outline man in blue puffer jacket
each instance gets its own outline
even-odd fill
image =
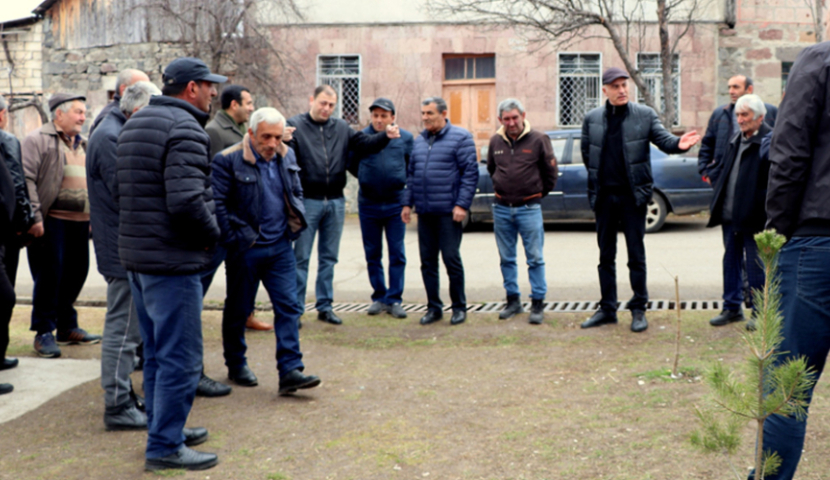
[[[407,187],[403,196],[402,220],[408,224],[411,219],[411,210],[414,205],[418,214],[418,228],[422,275],[428,299],[428,312],[420,320],[422,326],[438,321],[442,318],[443,305],[439,293],[438,255],[440,251],[450,279],[450,291],[453,313],[451,319],[452,326],[466,321],[466,301],[464,289],[464,272],[460,254],[460,247],[464,220],[472,202],[479,175],[476,159],[476,149],[471,133],[464,129],[453,125],[447,119],[447,104],[441,97],[429,97],[422,102],[421,112],[425,129],[415,140],[412,154],[407,171]]]
[[[388,146],[378,153],[351,159],[349,170],[359,178],[360,189],[358,198],[360,222],[368,273],[373,290],[372,298],[373,302],[367,312],[371,316],[387,311],[396,318],[406,318],[407,314],[401,306],[406,262],[404,239],[406,227],[401,218],[401,198],[406,187],[406,172],[413,146],[413,135],[400,128],[400,137],[389,142]],[[368,135],[385,131],[387,126],[395,124],[395,106],[388,98],[377,98],[369,108],[373,122],[362,131]],[[387,289],[382,262],[384,229],[386,233],[389,257],[389,285]]]

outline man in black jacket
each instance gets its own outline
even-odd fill
[[[582,155],[588,170],[588,195],[590,204],[596,215],[597,238],[600,250],[599,277],[602,297],[599,310],[580,326],[586,328],[617,322],[616,257],[617,233],[621,225],[626,241],[630,282],[634,294],[627,307],[632,313],[631,331],[642,332],[648,328],[645,311],[648,300],[644,238],[647,205],[653,195],[653,181],[650,158],[650,142],[666,153],[680,153],[686,151],[699,141],[700,137],[695,131],[689,132],[679,138],[672,135],[662,126],[656,113],[650,107],[628,102],[628,74],[620,68],[611,67],[603,75],[603,92],[608,99],[605,105],[589,112],[583,122],[581,143]]]
[[[773,228],[789,239],[779,253],[778,264],[781,297],[780,310],[783,317],[782,332],[783,340],[778,350],[786,353],[775,360],[780,363],[803,356],[817,379],[822,375],[830,349],[830,268],[830,188],[830,117],[828,113],[830,106],[830,41],[804,48],[795,61],[788,80],[786,96],[781,105],[780,120],[776,123],[769,155],[770,164],[768,190],[766,198],[767,228]],[[764,475],[767,480],[789,480],[793,478],[803,450],[807,419],[772,415],[764,422],[763,450],[778,453],[782,463],[775,475]],[[812,388],[807,393],[808,402],[812,396]],[[815,451],[821,452],[821,439]]]
[[[209,139],[204,129],[212,97],[217,95],[215,84],[227,81],[226,77],[212,74],[202,60],[185,57],[174,60],[164,71],[162,96],[151,98],[149,106],[135,113],[125,125],[119,137],[117,151],[117,172],[119,212],[119,257],[128,274],[144,346],[144,386],[149,433],[145,466],[146,470],[210,468],[218,463],[217,455],[193,451],[187,447],[203,442],[208,434],[206,429],[184,429],[202,371],[202,331],[201,327],[202,289],[200,275],[212,258],[220,233],[214,212],[214,204],[210,180]]]
[[[400,138],[398,127],[390,125],[385,131],[370,135],[352,129],[344,120],[331,117],[337,102],[337,95],[333,88],[327,85],[316,87],[313,96],[309,98],[310,109],[308,113],[297,115],[288,120],[288,126],[297,128],[288,144],[296,154],[304,195],[304,202],[308,227],[293,244],[297,265],[297,290],[299,305],[303,308],[305,303],[309,261],[315,236],[319,229],[318,244],[318,269],[316,283],[316,308],[319,320],[337,325],[343,321],[332,312],[334,266],[338,260],[339,248],[345,216],[345,202],[343,191],[346,184],[346,168],[350,151],[358,155],[378,153],[387,146],[391,138]]]
[[[149,82],[149,77],[142,71],[134,69],[125,69],[119,73],[116,79],[115,91],[112,101],[106,105],[96,117],[89,131],[88,138],[91,138],[94,132],[107,115],[112,111],[119,109],[120,101],[124,93],[125,89],[139,82]]]
[[[761,289],[764,282],[764,272],[758,261],[757,247],[753,237],[763,229],[766,218],[764,204],[766,196],[769,166],[768,159],[761,155],[761,141],[771,131],[764,118],[766,111],[765,105],[757,95],[752,94],[741,97],[736,103],[735,112],[741,133],[731,141],[723,158],[722,174],[715,187],[715,192],[710,209],[711,214],[708,227],[722,225],[725,250],[723,260],[723,311],[709,322],[714,326],[721,326],[744,319],[741,304],[743,300],[742,279],[745,274],[751,289]],[[748,330],[753,327],[748,323]]]

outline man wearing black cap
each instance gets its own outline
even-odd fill
[[[616,259],[617,234],[620,226],[624,234],[628,253],[629,277],[634,294],[627,306],[632,313],[631,331],[642,332],[648,328],[645,312],[648,296],[646,281],[646,262],[644,242],[646,209],[653,192],[653,184],[650,159],[650,142],[666,153],[680,153],[686,151],[699,141],[700,137],[695,130],[677,138],[664,128],[654,110],[646,106],[628,102],[628,74],[620,68],[611,67],[603,75],[603,92],[607,98],[606,105],[590,111],[583,120],[581,147],[588,171],[588,195],[591,208],[595,211],[598,243],[600,250],[599,277],[602,297],[599,310],[580,326],[586,328],[617,322]]]
[[[55,93],[48,102],[53,120],[27,135],[22,144],[22,160],[29,194],[36,221],[27,232],[35,238],[28,248],[29,265],[34,282],[31,330],[35,332],[34,349],[40,357],[55,358],[62,354],[58,345],[93,344],[101,342],[101,336],[90,334],[78,327],[77,313],[73,305],[85,282],[89,266],[89,207],[85,168],[86,140],[80,134],[86,118],[85,96]],[[57,329],[57,342],[52,334]]]
[[[149,105],[132,115],[119,136],[117,151],[117,171],[119,214],[119,257],[128,274],[144,346],[144,386],[148,427],[145,469],[150,470],[175,469],[202,470],[218,464],[217,455],[194,451],[187,447],[206,441],[208,434],[205,428],[184,429],[201,375],[203,350],[201,325],[202,289],[200,273],[211,262],[220,233],[216,218],[210,177],[209,138],[204,129],[212,98],[217,95],[215,84],[225,82],[227,77],[213,74],[201,60],[186,57],[174,60],[164,71],[162,96],[152,97]]]
[[[406,262],[404,239],[406,227],[400,216],[402,191],[406,188],[406,171],[413,146],[413,134],[400,128],[400,138],[393,139],[381,152],[352,159],[350,170],[358,177],[360,188],[358,199],[360,223],[370,283],[373,289],[372,304],[366,313],[376,315],[386,311],[396,318],[406,318],[407,314],[401,306]],[[382,97],[375,100],[370,107],[372,122],[362,131],[368,135],[385,132],[387,127],[395,124],[395,108],[391,100]],[[386,233],[389,258],[389,282],[387,286],[382,263],[384,229]]]

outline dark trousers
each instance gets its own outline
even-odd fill
[[[463,266],[460,254],[460,246],[462,238],[462,226],[460,222],[454,222],[451,214],[418,214],[418,225],[419,247],[421,262],[421,272],[428,299],[428,309],[439,314],[444,309],[440,294],[439,270],[438,257],[440,252],[450,280],[450,293],[453,311],[466,311],[466,303]]]
[[[31,330],[39,334],[51,332],[57,329],[59,333],[64,333],[78,327],[76,310],[73,305],[84,285],[89,270],[89,222],[61,220],[47,216],[44,220],[44,235],[34,240],[27,250],[30,269],[34,282]]]
[[[154,275],[128,272],[129,279],[144,347],[144,389],[148,428],[146,459],[159,458],[176,452],[182,447],[184,440],[183,429],[192,406],[202,369],[203,350],[201,320],[202,303],[200,275]]]
[[[16,300],[14,285],[17,268],[17,261],[19,253],[19,248],[16,241],[13,239],[0,245],[0,361],[6,358],[5,357],[9,341],[9,327]]]
[[[625,238],[628,255],[628,264],[630,284],[634,294],[628,304],[630,310],[645,310],[648,299],[646,280],[646,260],[644,243],[646,210],[646,205],[637,206],[632,194],[624,193],[605,192],[601,190],[596,200],[595,207],[597,238],[600,251],[600,262],[598,268],[601,291],[600,308],[607,312],[615,312],[617,307],[616,264],[617,242],[618,231],[621,228]]]
[[[227,296],[223,313],[222,327],[225,362],[229,368],[237,368],[247,364],[246,356],[245,327],[247,312],[254,299],[260,280],[268,293],[274,309],[274,324],[277,344],[276,353],[277,366],[281,377],[295,369],[304,369],[299,342],[298,321],[302,313],[297,297],[296,262],[290,241],[285,236],[276,243],[268,246],[255,246],[243,252],[230,252],[226,260],[226,272]]]
[[[743,276],[747,277],[750,293],[755,290],[763,288],[765,280],[765,275],[758,256],[757,245],[754,240],[754,234],[736,231],[731,223],[726,223],[722,225],[725,250],[723,260],[723,308],[729,310],[740,310],[743,299]]]
[[[808,367],[813,368],[817,382],[824,369],[830,349],[830,272],[827,268],[830,263],[830,237],[795,237],[788,241],[780,252],[778,261],[781,299],[780,308],[783,318],[782,332],[783,341],[778,351],[790,352],[776,361],[781,362],[789,358],[806,357]],[[764,477],[769,480],[790,480],[794,476],[803,448],[807,422],[772,414],[764,423],[764,451],[771,450],[781,457],[782,463],[777,474]],[[812,398],[812,388],[808,394]]]
[[[361,198],[359,205],[359,216],[367,267],[370,283],[373,289],[372,300],[388,304],[401,303],[404,286],[406,260],[404,240],[406,227],[401,218],[402,205],[398,202],[375,202]],[[385,230],[389,259],[389,287],[387,288],[382,261],[383,253],[383,236]]]

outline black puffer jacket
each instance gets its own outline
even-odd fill
[[[14,193],[15,204],[11,226],[13,233],[26,232],[34,222],[34,215],[29,196],[21,161],[21,149],[19,140],[13,135],[0,129],[0,156],[4,160],[11,177]]]
[[[152,97],[149,105],[133,115],[124,126],[118,140],[117,161],[118,200],[120,208],[119,255],[122,263],[128,271],[151,274],[192,274],[202,271],[213,257],[213,251],[220,234],[216,219],[210,178],[209,151],[209,138],[203,127],[209,116],[183,100],[165,96]]]
[[[654,110],[649,107],[634,103],[628,103],[626,116],[622,124],[623,146],[608,145],[609,148],[622,148],[623,155],[630,185],[637,205],[645,205],[650,201],[653,191],[653,181],[650,157],[650,143],[654,143],[659,149],[669,154],[684,152],[678,147],[680,139],[667,131],[663,126]],[[591,208],[594,208],[599,189],[599,169],[602,151],[605,141],[607,107],[604,105],[588,112],[583,122],[581,144],[582,155],[588,172],[588,195]]]

